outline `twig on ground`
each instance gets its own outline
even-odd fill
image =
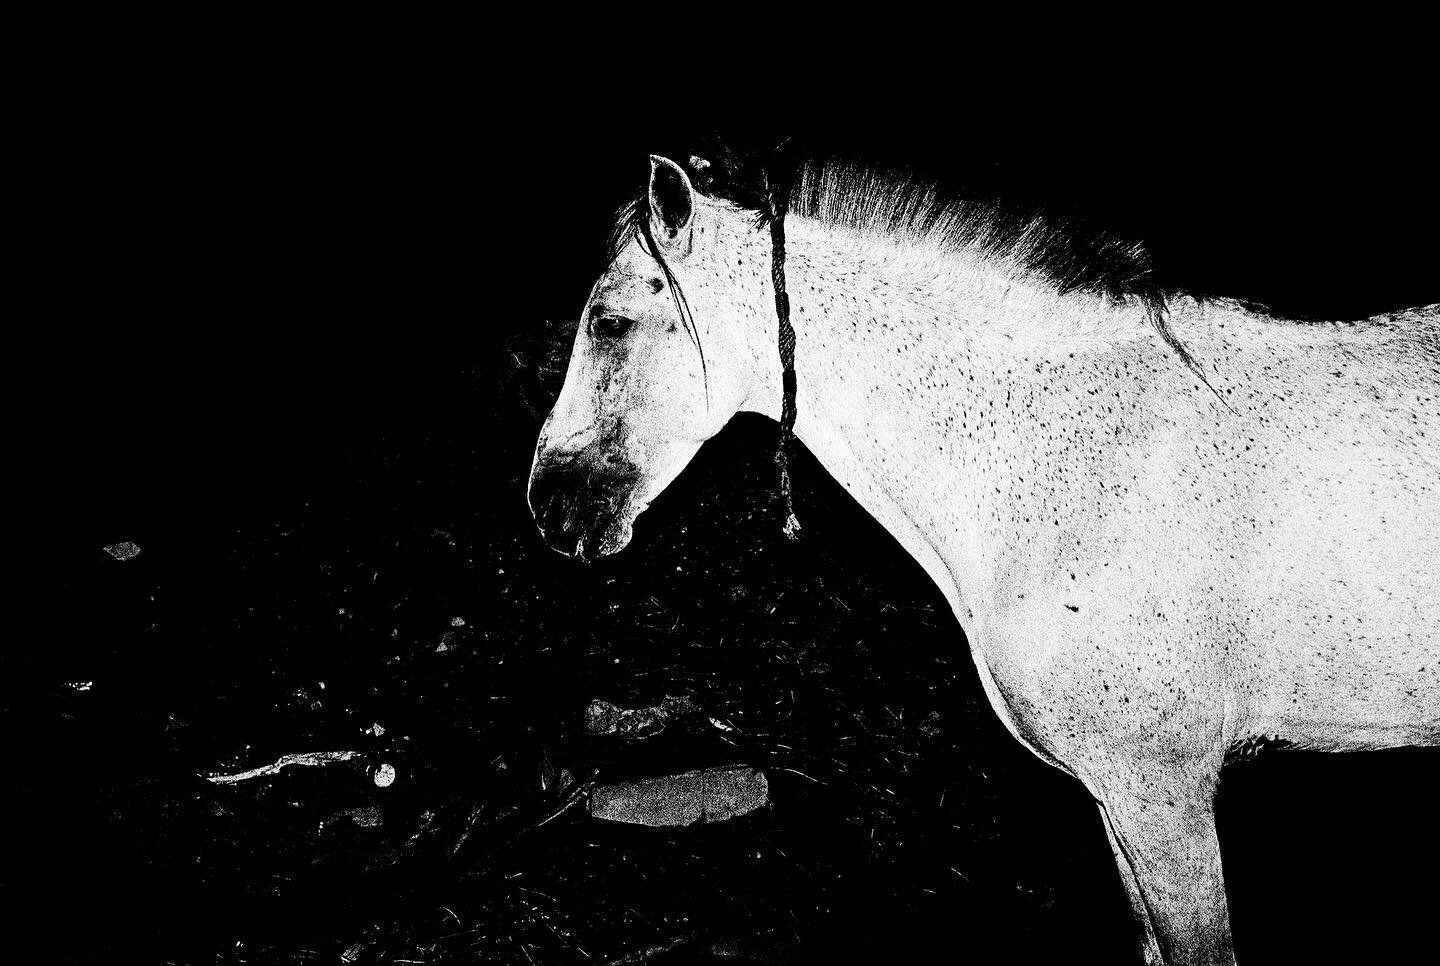
[[[232,784],[256,778],[278,774],[283,769],[291,765],[308,766],[317,766],[360,758],[360,751],[320,751],[286,755],[271,764],[233,774],[215,773],[203,776],[209,781],[216,784]]]
[[[636,966],[654,962],[681,950],[697,942],[701,937],[700,932],[689,932],[655,944],[622,955],[607,962],[606,966]]]

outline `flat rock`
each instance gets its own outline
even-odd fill
[[[657,827],[686,826],[700,822],[719,822],[745,815],[768,803],[768,781],[762,771],[747,767],[696,770],[599,786],[590,793],[589,814],[596,819]]]

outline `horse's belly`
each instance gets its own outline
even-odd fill
[[[1252,585],[1245,605],[1251,684],[1259,730],[1320,747],[1358,747],[1412,743],[1426,729],[1434,739],[1440,722],[1440,563],[1435,557],[1440,538],[1413,533],[1371,537],[1340,531],[1332,536],[1278,545],[1275,554],[1252,571]]]
[[[1377,450],[1359,454],[1336,453],[1312,474],[1294,473],[1267,499],[1266,519],[1248,542],[1244,580],[1235,599],[1237,626],[1244,628],[1248,652],[1241,655],[1260,731],[1317,747],[1364,747],[1412,743],[1428,732],[1434,741],[1440,716],[1440,518],[1424,491],[1437,492],[1425,475],[1435,472],[1424,460],[1398,466],[1393,453]],[[1342,461],[1351,456],[1350,472]]]

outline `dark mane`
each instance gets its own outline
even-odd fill
[[[1036,209],[959,196],[934,182],[842,161],[809,162],[787,166],[790,213],[859,233],[965,255],[1015,275],[1041,283],[1059,294],[1088,291],[1118,303],[1133,302],[1142,305],[1150,322],[1170,348],[1208,386],[1203,373],[1167,325],[1168,292],[1155,273],[1147,246],[1074,218],[1059,218]],[[697,190],[755,213],[757,227],[769,216],[777,167],[719,146],[715,162],[692,157],[686,167]],[[623,210],[610,241],[611,258],[632,237],[648,238],[648,202],[644,195]],[[684,299],[651,239],[648,248],[664,270],[678,299]]]
[[[1088,290],[1118,300],[1136,297],[1163,303],[1165,293],[1154,276],[1150,254],[1144,245],[1073,219],[1061,219],[1036,211],[951,194],[935,183],[843,162],[803,165],[796,180],[791,209],[797,214],[864,234],[877,234],[913,243],[966,254],[1017,274],[1047,283],[1061,294]]]
[[[1144,244],[1095,227],[1082,219],[1057,217],[1036,208],[961,195],[936,182],[843,160],[811,161],[788,166],[791,213],[857,232],[966,254],[1046,284],[1061,294],[1079,291],[1096,292],[1118,300],[1136,298],[1163,305],[1166,292],[1154,273],[1150,253]],[[691,157],[688,169],[698,190],[764,216],[773,175],[771,166],[719,144],[714,163]]]

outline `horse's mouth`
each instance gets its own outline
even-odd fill
[[[628,545],[633,534],[632,524],[616,516],[588,536],[583,533],[574,548],[574,558],[583,563],[592,562],[601,557],[610,555],[618,552]]]
[[[633,527],[629,514],[622,512],[620,507],[596,513],[572,510],[567,512],[561,505],[546,519],[537,518],[537,524],[546,545],[562,555],[572,557],[581,562],[590,562],[618,552],[628,545],[633,535]]]
[[[608,471],[597,470],[593,464],[578,461],[565,464],[539,463],[531,480],[529,499],[535,522],[546,545],[557,552],[586,563],[617,552],[630,543],[636,512],[630,505],[636,482],[633,473],[614,471],[615,464],[605,464]]]

